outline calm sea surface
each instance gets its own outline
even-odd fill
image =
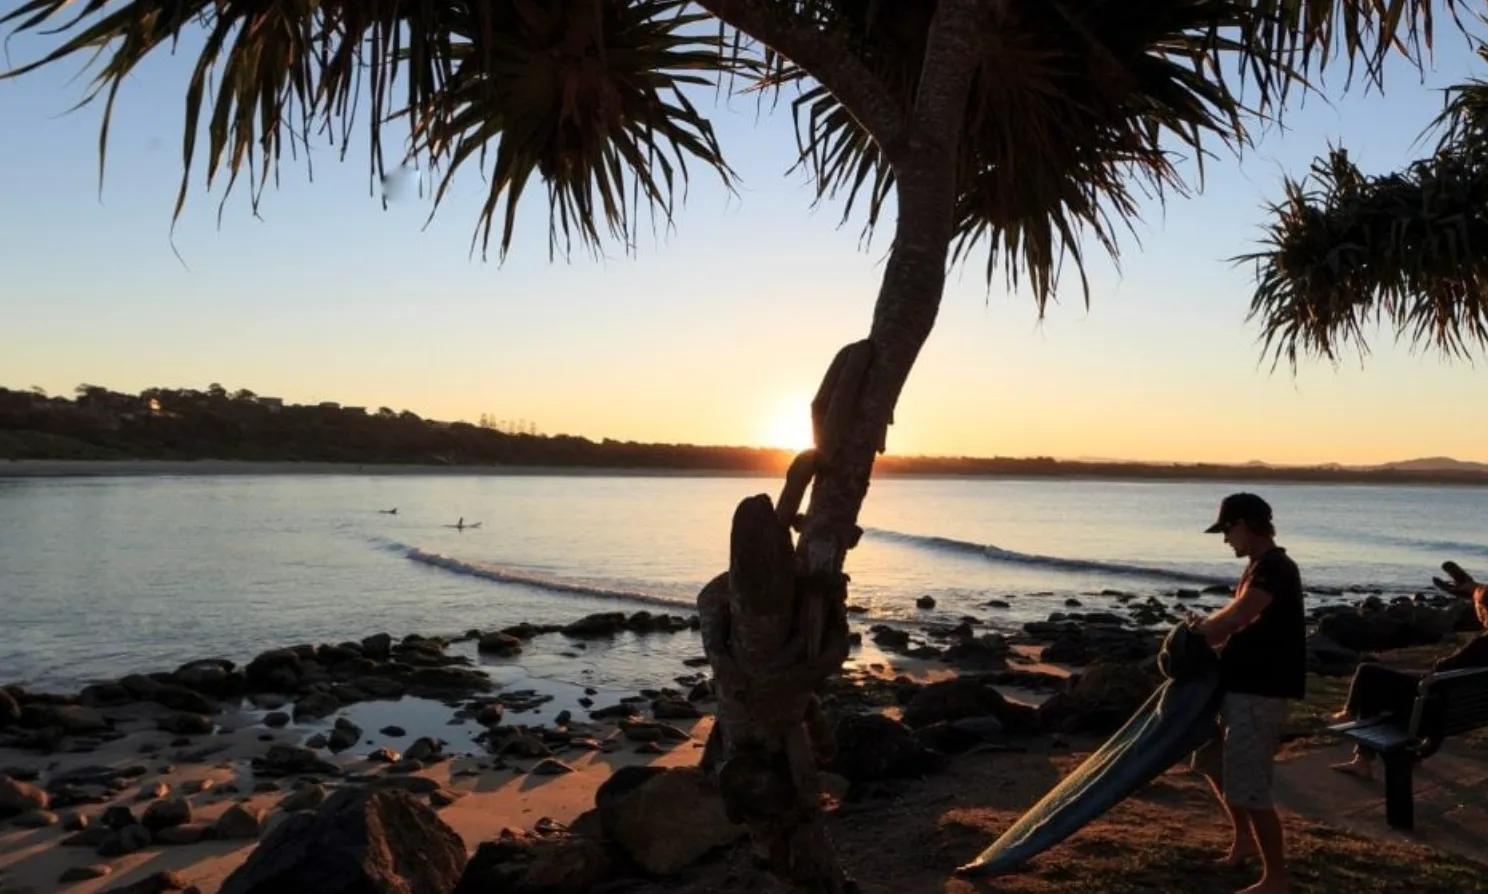
[[[729,518],[740,497],[778,490],[778,480],[730,477],[344,476],[163,477],[0,479],[0,679],[61,688],[132,671],[166,669],[190,658],[217,656],[243,660],[265,648],[306,641],[339,641],[376,632],[447,634],[526,622],[564,622],[603,609],[689,611],[700,584],[726,567]],[[1091,610],[1113,606],[1103,589],[1158,596],[1232,580],[1241,568],[1217,537],[1203,535],[1221,496],[1239,488],[1223,484],[977,479],[889,479],[876,482],[864,512],[865,538],[850,559],[853,599],[870,610],[860,621],[939,622],[968,614],[1010,626],[1045,617],[1075,595]],[[1431,574],[1446,558],[1488,572],[1488,490],[1449,488],[1266,484],[1253,487],[1276,507],[1281,541],[1298,561],[1318,603],[1349,586],[1379,587],[1388,595],[1428,588]],[[536,649],[516,660],[527,674],[571,682],[624,685],[681,671],[674,660],[700,652],[695,633]],[[938,601],[933,612],[915,609],[914,598],[928,594]],[[461,531],[446,527],[462,517],[480,528]],[[994,597],[1010,602],[1008,610],[985,607]]]

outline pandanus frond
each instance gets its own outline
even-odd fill
[[[669,219],[687,182],[688,162],[700,162],[727,180],[731,177],[708,120],[687,98],[685,87],[710,84],[729,63],[717,40],[681,0],[500,0],[482,3],[446,0],[95,0],[31,0],[0,20],[18,33],[50,29],[66,35],[60,46],[7,77],[85,53],[103,58],[85,102],[102,96],[101,162],[119,86],[142,61],[196,27],[203,38],[185,94],[184,168],[175,213],[183,210],[204,128],[207,188],[225,176],[227,193],[246,172],[255,210],[284,153],[325,132],[345,146],[359,120],[369,131],[373,175],[385,176],[384,130],[393,119],[404,118],[413,142],[398,148],[396,158],[418,157],[442,174],[435,198],[444,198],[456,173],[478,164],[486,175],[488,193],[476,230],[484,252],[495,228],[504,255],[516,230],[518,200],[535,177],[548,189],[550,250],[567,252],[575,242],[597,247],[604,231],[630,245],[644,211]]]

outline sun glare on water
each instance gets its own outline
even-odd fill
[[[776,407],[763,437],[763,446],[796,451],[800,451],[814,446],[809,402],[806,398],[788,401],[782,401]]]

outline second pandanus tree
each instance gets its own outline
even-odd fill
[[[1445,89],[1443,111],[1426,131],[1438,136],[1431,152],[1396,171],[1370,175],[1359,169],[1345,147],[1336,147],[1314,162],[1307,177],[1284,180],[1282,199],[1272,204],[1263,248],[1238,259],[1253,264],[1257,275],[1250,316],[1261,324],[1264,341],[1275,360],[1295,367],[1310,355],[1336,362],[1351,345],[1362,356],[1368,352],[1372,330],[1383,325],[1397,341],[1450,358],[1464,359],[1488,349],[1488,82],[1475,79]],[[1478,45],[1477,56],[1488,67],[1488,46]]]
[[[115,90],[142,60],[186,37],[198,58],[186,83],[181,212],[195,159],[205,155],[208,183],[247,175],[255,204],[285,149],[329,131],[344,136],[362,110],[375,174],[384,175],[383,134],[392,121],[409,140],[396,155],[441,172],[435,206],[459,173],[481,167],[489,191],[476,228],[483,253],[494,232],[503,255],[518,224],[518,199],[535,180],[548,192],[550,252],[633,240],[641,221],[672,216],[690,164],[733,179],[707,116],[695,103],[709,86],[790,92],[801,156],[818,194],[893,232],[868,332],[835,355],[812,407],[816,445],[794,461],[778,501],[762,494],[742,500],[733,518],[728,567],[698,597],[705,643],[719,692],[718,739],[710,759],[731,816],[748,823],[777,873],[808,893],[850,888],[824,828],[816,771],[833,746],[816,696],[847,655],[847,555],[860,539],[859,513],[902,390],[936,320],[949,266],[982,253],[988,280],[1026,288],[1041,312],[1058,288],[1062,262],[1072,263],[1088,301],[1084,247],[1118,255],[1120,234],[1138,217],[1142,197],[1185,193],[1206,152],[1243,146],[1253,111],[1273,120],[1301,77],[1339,59],[1377,76],[1390,51],[1417,58],[1432,36],[1433,14],[1453,4],[1411,0],[695,0],[28,0],[2,20],[14,31],[54,33],[56,43],[9,77],[85,53],[101,57],[92,95],[104,99],[104,143]]]

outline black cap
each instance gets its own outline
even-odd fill
[[[1207,533],[1222,533],[1238,521],[1270,523],[1272,519],[1272,509],[1267,502],[1255,494],[1242,492],[1229,495],[1223,499],[1216,522],[1204,531]]]

